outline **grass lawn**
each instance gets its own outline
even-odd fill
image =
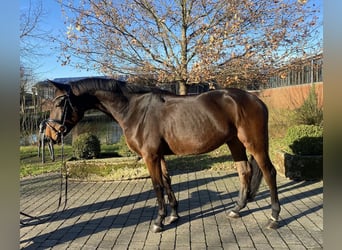
[[[45,163],[40,162],[42,161],[41,157],[38,157],[38,151],[37,146],[20,146],[20,177],[35,176],[41,174],[60,171],[62,155],[62,149],[60,145],[55,145],[54,148],[56,161],[52,162],[47,148],[47,146],[45,150]],[[116,152],[118,147],[117,145],[101,145],[101,158],[117,156]],[[71,160],[73,158],[72,147],[71,145],[64,145],[63,151],[64,153],[64,160],[67,161]]]
[[[46,173],[55,172],[60,170],[61,163],[60,159],[61,159],[61,146],[55,146],[55,153],[56,161],[54,162],[51,161],[49,153],[46,146],[45,157],[45,161],[44,165],[41,161],[41,157],[38,157],[38,152],[37,146],[20,146],[20,177],[33,176]],[[64,146],[65,158],[66,159],[72,155],[72,146]]]
[[[118,145],[101,145],[101,154],[99,159],[79,160],[73,160],[72,147],[68,145],[64,147],[64,155],[70,178],[93,180],[110,180],[127,179],[147,177],[148,173],[144,163],[137,157],[117,157]],[[166,159],[170,170],[190,169],[195,171],[204,169],[221,170],[231,169],[234,166],[227,146],[224,145],[219,148],[209,153],[201,155],[179,156],[167,156]],[[55,146],[56,161],[52,162],[49,157],[47,149],[46,150],[46,162],[43,164],[37,154],[37,146],[24,146],[20,147],[20,177],[35,176],[41,174],[60,171],[61,164],[61,146]]]

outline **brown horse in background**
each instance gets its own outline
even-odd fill
[[[45,163],[45,144],[47,144],[50,155],[51,160],[54,161],[55,161],[55,157],[53,143],[52,139],[46,134],[46,126],[48,126],[47,120],[43,120],[39,125],[38,140],[38,157],[42,156],[42,163]]]
[[[171,182],[164,156],[170,154],[182,155],[207,153],[226,143],[230,150],[233,158],[236,163],[240,181],[239,197],[235,206],[228,214],[229,217],[240,217],[239,211],[246,206],[247,200],[253,199],[257,192],[262,175],[270,189],[272,213],[267,227],[276,228],[280,210],[276,182],[276,171],[270,160],[268,149],[268,112],[264,103],[254,95],[239,89],[229,89],[215,90],[193,96],[179,96],[160,89],[131,85],[121,81],[99,78],[89,78],[65,84],[50,81],[57,88],[46,132],[56,142],[60,141],[60,136],[69,132],[82,118],[86,110],[97,109],[105,113],[117,121],[122,129],[128,146],[143,158],[150,174],[157,198],[159,210],[152,231],[157,232],[162,230],[164,220],[167,214],[164,196],[164,190],[168,197],[171,209],[170,222],[178,220],[178,204],[171,186]],[[251,158],[248,162],[246,150],[251,154]]]

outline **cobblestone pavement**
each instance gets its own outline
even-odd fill
[[[20,227],[20,249],[166,249],[319,249],[323,249],[323,181],[315,182],[304,181],[296,182],[278,176],[279,199],[282,205],[280,226],[278,230],[266,229],[265,225],[270,214],[270,199],[268,190],[263,181],[255,201],[249,203],[242,213],[242,218],[232,219],[227,218],[228,209],[232,208],[237,197],[239,183],[237,174],[233,172],[218,172],[205,170],[196,172],[171,172],[174,191],[179,200],[180,220],[173,224],[166,224],[163,233],[152,233],[150,229],[157,212],[155,196],[150,179],[145,179],[126,181],[100,182],[82,182],[70,181],[68,191],[68,202],[64,211],[57,210],[59,194],[59,180],[57,175],[47,175],[42,177],[26,179],[21,181],[21,211],[25,213],[43,218],[47,216],[52,216],[50,220],[44,223],[32,223],[26,216],[21,216],[22,220],[30,225]]]

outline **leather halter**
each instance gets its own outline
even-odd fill
[[[66,97],[66,101],[65,101],[63,109],[62,116],[60,120],[52,119],[50,118],[46,120],[46,125],[54,131],[55,133],[60,134],[65,133],[67,130],[67,126],[66,128],[65,124],[68,108],[70,106],[71,109],[74,109],[71,103],[70,98],[68,94],[64,94],[58,96],[53,99],[53,102],[58,99],[61,98]],[[57,124],[60,125],[61,128],[65,128],[64,129],[63,131],[56,129],[52,124]],[[67,105],[68,103],[69,105]],[[49,123],[53,123],[51,124]]]

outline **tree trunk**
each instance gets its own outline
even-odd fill
[[[182,95],[187,95],[188,86],[187,86],[185,81],[179,81],[179,94]]]
[[[182,95],[186,95],[187,93],[187,86],[186,84],[188,76],[188,41],[187,37],[188,21],[188,13],[187,9],[186,0],[182,0],[181,2],[182,10],[182,18],[181,47],[181,62],[179,88],[179,94]]]

